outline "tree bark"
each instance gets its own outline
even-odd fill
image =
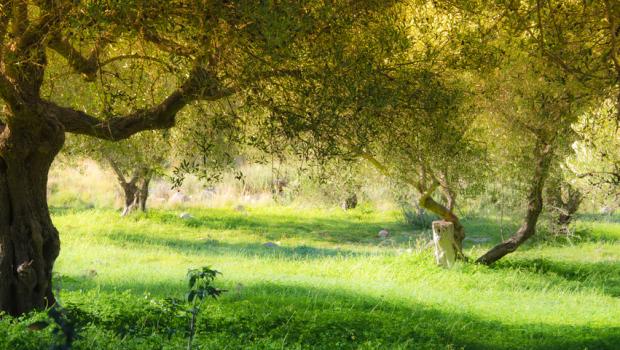
[[[553,157],[552,149],[550,145],[538,143],[535,150],[536,154],[536,161],[533,175],[528,195],[528,204],[524,220],[515,234],[511,237],[494,247],[482,256],[475,262],[487,265],[492,264],[506,255],[515,251],[518,247],[535,234],[538,220],[543,208],[543,200],[542,195],[545,183],[549,173],[550,164]]]
[[[124,197],[124,207],[121,216],[126,216],[134,212],[138,208],[139,202],[139,192],[138,187],[133,182],[121,184],[123,189]]]
[[[55,303],[52,288],[52,269],[60,249],[59,235],[51,220],[47,203],[47,182],[49,170],[52,162],[64,143],[64,130],[58,122],[47,118],[35,126],[30,123],[2,125],[0,137],[0,309],[12,315],[19,315],[35,309],[42,309]]]

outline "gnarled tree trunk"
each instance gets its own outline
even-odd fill
[[[47,182],[49,169],[53,160],[64,144],[64,131],[62,126],[53,120],[37,116],[31,116],[20,120],[36,120],[37,124],[24,123],[1,126],[0,143],[0,309],[12,315],[18,315],[36,309],[42,309],[55,303],[52,291],[52,269],[60,249],[59,235],[51,220],[47,203]]]
[[[492,264],[506,255],[514,251],[529,238],[535,234],[537,222],[543,207],[543,200],[542,195],[545,183],[549,173],[549,169],[553,154],[551,146],[546,144],[538,143],[535,150],[536,154],[536,161],[533,175],[528,195],[528,204],[524,220],[517,232],[511,237],[494,247],[482,256],[475,262],[487,265]]]
[[[121,216],[125,216],[139,209],[144,212],[146,212],[146,205],[149,193],[149,186],[152,175],[151,176],[151,171],[145,168],[141,168],[135,171],[131,179],[127,181],[121,169],[113,159],[109,158],[108,161],[116,175],[118,183],[123,191],[124,199],[124,207]]]

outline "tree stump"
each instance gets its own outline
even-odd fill
[[[446,267],[450,267],[454,264],[456,256],[456,244],[454,236],[454,225],[450,222],[441,220],[432,222],[433,238],[435,250],[436,263],[441,266]]]

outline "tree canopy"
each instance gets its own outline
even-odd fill
[[[187,0],[161,1],[126,0],[89,1],[4,0],[0,2],[0,97],[4,106],[0,118],[0,309],[16,315],[54,303],[50,276],[61,245],[47,208],[47,176],[51,164],[64,145],[66,133],[80,136],[67,142],[79,152],[95,149],[101,159],[136,148],[129,162],[159,162],[170,145],[154,131],[180,126],[177,133],[162,132],[183,147],[179,169],[215,166],[219,157],[230,161],[237,145],[249,146],[271,154],[288,154],[313,163],[366,160],[382,174],[417,191],[420,205],[455,225],[459,256],[465,233],[455,210],[458,194],[498,174],[505,174],[523,194],[526,205],[522,226],[512,236],[476,260],[490,265],[533,236],[544,204],[543,195],[549,174],[562,163],[580,137],[594,144],[605,137],[600,128],[583,129],[587,122],[579,119],[604,101],[614,101],[616,117],[620,106],[620,4],[612,1],[562,1],[540,0],[506,1],[415,0],[393,1],[269,1]],[[112,161],[122,183],[133,183],[124,178],[121,161]],[[618,119],[605,121],[605,132]],[[91,139],[123,143],[112,146]],[[598,145],[599,152],[614,152]]]

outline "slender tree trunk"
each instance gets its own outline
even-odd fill
[[[494,247],[482,256],[475,262],[487,265],[492,264],[506,255],[514,251],[529,238],[535,234],[537,223],[541,212],[543,208],[543,199],[542,195],[546,179],[548,178],[550,164],[553,157],[553,153],[550,145],[540,144],[536,145],[536,162],[532,179],[528,195],[528,204],[524,220],[516,233],[511,237]]]
[[[150,171],[146,170],[141,183],[139,194],[139,201],[140,209],[142,212],[146,212],[147,208],[147,202],[149,194],[149,187],[152,176]]]
[[[52,289],[52,269],[60,249],[59,235],[51,220],[47,203],[47,182],[49,169],[52,162],[64,143],[64,129],[52,120],[37,120],[36,123],[22,123],[26,125],[0,125],[0,310],[13,315],[19,315],[35,309],[42,309],[55,303]],[[39,117],[29,117],[29,121]]]

